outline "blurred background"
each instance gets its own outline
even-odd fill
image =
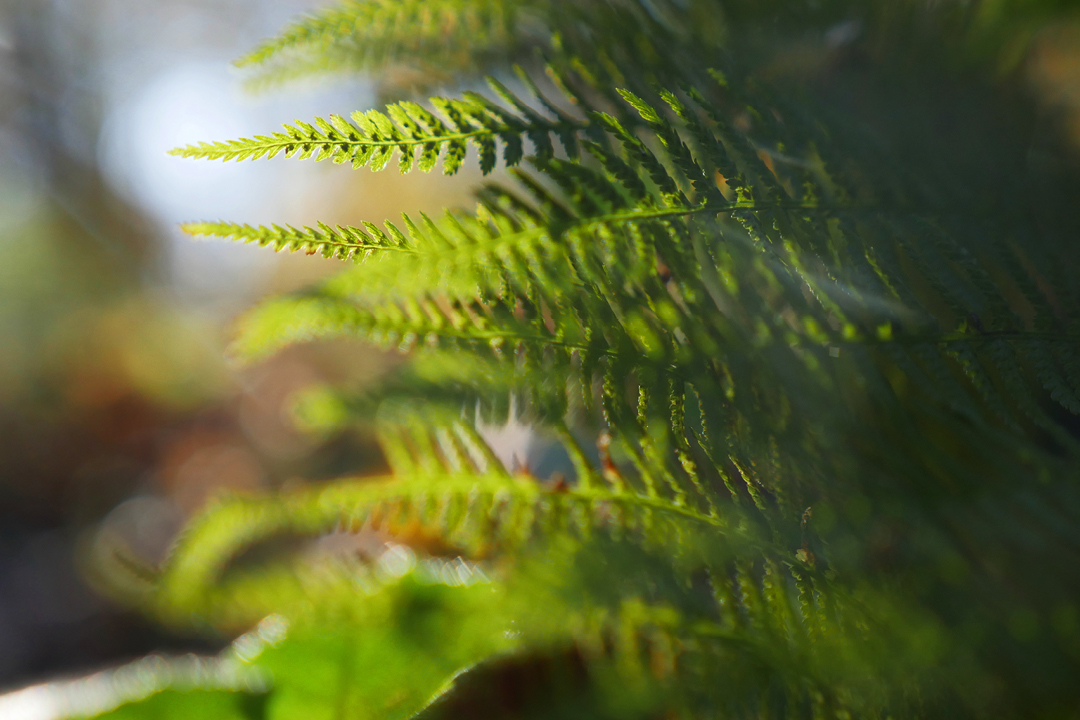
[[[356,428],[328,438],[298,433],[289,417],[296,392],[317,383],[374,383],[397,359],[371,349],[339,342],[294,348],[257,367],[238,368],[226,359],[231,321],[264,295],[293,290],[337,270],[337,262],[246,246],[193,240],[177,231],[181,221],[222,219],[254,223],[349,223],[468,203],[469,178],[371,173],[323,163],[276,160],[234,164],[187,161],[165,154],[178,144],[246,136],[275,129],[283,122],[369,108],[377,101],[374,85],[361,80],[326,80],[250,94],[230,61],[318,2],[312,0],[0,0],[0,690],[127,660],[158,648],[212,650],[213,639],[169,636],[95,590],[84,559],[115,541],[138,555],[130,560],[150,567],[161,559],[176,532],[214,493],[253,491],[382,468],[373,437]],[[1049,122],[1080,147],[1080,23],[1042,27],[1020,50],[1023,80]],[[849,23],[815,41],[813,54],[794,44],[777,56],[789,71],[815,73],[862,29]],[[1031,146],[1032,164],[1066,162],[1060,152],[1037,144]]]
[[[260,297],[304,286],[340,267],[322,258],[276,254],[267,249],[190,239],[176,228],[184,220],[226,219],[257,223],[354,223],[411,209],[434,210],[465,201],[463,185],[436,177],[359,173],[339,166],[278,160],[226,165],[170,158],[165,152],[180,144],[266,132],[294,119],[369,108],[375,101],[372,86],[359,80],[310,83],[253,95],[230,62],[315,2],[305,0],[0,0],[0,689],[121,661],[163,647],[208,649],[205,639],[170,637],[93,590],[82,561],[111,538],[136,552],[135,563],[157,563],[181,524],[216,492],[247,491],[379,469],[382,462],[372,438],[359,431],[315,439],[296,432],[288,416],[295,391],[322,381],[369,383],[394,362],[382,353],[341,343],[298,348],[255,368],[230,366],[226,352],[232,318]]]

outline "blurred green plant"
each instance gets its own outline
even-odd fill
[[[171,689],[167,677],[107,717],[384,718],[429,717],[1072,717],[1080,703],[1080,557],[1077,550],[1080,369],[1074,174],[1048,175],[1028,161],[1039,109],[1023,90],[1020,57],[1039,24],[1066,17],[1055,3],[994,3],[490,2],[350,2],[300,21],[245,59],[278,78],[338,67],[381,73],[404,64],[415,87],[451,82],[471,92],[289,126],[277,134],[177,149],[180,156],[231,160],[283,155],[371,167],[455,173],[473,149],[485,174],[496,168],[499,146],[509,179],[479,188],[477,210],[352,227],[259,227],[221,222],[188,224],[188,231],[342,259],[349,267],[317,288],[262,303],[241,324],[235,352],[253,360],[294,342],[347,334],[403,349],[413,360],[364,394],[322,389],[296,409],[304,425],[319,430],[374,418],[393,474],[260,497],[223,498],[187,529],[163,568],[138,568],[120,555],[104,563],[118,594],[169,624],[244,634],[211,668],[252,677],[221,703],[224,681]],[[559,439],[569,460],[564,474],[541,479],[502,463],[483,430],[518,415]],[[492,72],[485,95],[472,84],[480,71]]]

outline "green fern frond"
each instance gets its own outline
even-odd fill
[[[309,255],[346,260],[363,260],[376,251],[391,250],[410,252],[410,248],[400,243],[397,238],[385,234],[374,226],[364,229],[348,226],[338,226],[334,228],[320,222],[316,228],[272,225],[268,227],[225,222],[199,222],[182,224],[181,229],[192,236],[209,236],[272,247],[275,251],[304,252]]]
[[[261,359],[287,345],[334,337],[353,337],[362,338],[382,347],[408,351],[419,345],[459,344],[463,347],[484,348],[495,354],[521,343],[532,343],[538,346],[559,345],[574,349],[571,343],[557,339],[539,321],[521,322],[514,318],[512,308],[503,303],[494,303],[489,307],[473,303],[451,303],[442,306],[429,300],[420,305],[387,303],[366,305],[324,293],[311,293],[292,298],[280,298],[264,303],[242,318],[232,351],[237,357],[249,362]]]
[[[444,73],[451,69],[465,69],[476,56],[506,53],[520,42],[518,28],[522,7],[516,2],[446,0],[395,2],[388,0],[362,0],[348,2],[322,10],[288,26],[280,35],[265,42],[237,61],[240,66],[266,65],[262,73],[272,78],[300,65],[307,71],[340,69],[375,70],[394,63],[419,64],[426,69]],[[471,52],[461,52],[467,45]]]
[[[314,537],[343,528],[387,529],[391,534],[413,522],[431,529],[436,536],[468,556],[483,557],[506,552],[536,540],[554,522],[572,528],[579,519],[589,525],[605,523],[608,512],[619,512],[621,534],[634,527],[647,534],[655,531],[658,525],[681,517],[701,524],[702,528],[727,528],[728,523],[658,499],[626,494],[612,494],[602,490],[549,491],[533,481],[497,476],[447,476],[336,484],[320,491],[299,493],[279,499],[241,499],[223,501],[186,532],[163,571],[156,602],[164,610],[183,614],[197,608],[204,617],[214,610],[201,604],[216,601],[216,585],[239,550],[274,535],[295,534]],[[239,593],[229,602],[244,603],[245,593]],[[269,610],[261,607],[252,611],[253,618]]]
[[[482,173],[487,174],[496,166],[496,140],[504,145],[503,157],[507,166],[517,165],[523,156],[522,143],[525,137],[532,141],[539,157],[552,154],[551,133],[561,137],[587,129],[587,123],[575,120],[564,114],[552,121],[534,111],[521,118],[476,93],[466,93],[462,99],[431,98],[439,115],[414,102],[401,102],[388,106],[385,113],[374,110],[353,113],[352,122],[334,114],[328,121],[317,117],[312,124],[297,120],[294,125],[285,125],[282,132],[223,142],[201,143],[172,150],[170,154],[181,157],[227,161],[272,158],[279,154],[299,159],[332,160],[335,164],[350,163],[353,168],[367,167],[381,171],[398,152],[398,167],[403,174],[417,168],[424,172],[432,171],[442,155],[444,174],[451,175],[457,172],[465,158],[468,144],[472,144],[479,152]],[[499,84],[500,93],[518,107],[528,107]]]
[[[229,501],[210,511],[184,538],[168,568],[157,603],[179,616],[190,611],[228,626],[278,611],[291,618],[288,645],[303,642],[308,624],[336,614],[335,605],[349,606],[350,624],[371,633],[387,607],[408,602],[410,577],[427,584],[492,587],[471,601],[464,595],[445,610],[474,625],[483,657],[494,651],[488,633],[503,637],[502,624],[513,619],[516,637],[549,644],[576,638],[590,676],[601,683],[608,672],[626,682],[658,682],[667,703],[736,708],[779,677],[783,694],[792,702],[821,690],[825,677],[862,660],[871,649],[823,609],[843,606],[849,621],[859,610],[812,568],[770,561],[768,545],[743,534],[735,521],[721,522],[648,497],[598,491],[549,491],[529,481],[471,477],[429,477],[383,483],[371,482],[295,494],[275,503],[269,499]],[[358,561],[330,560],[307,569],[302,565],[250,573],[224,569],[240,548],[279,533],[316,537],[327,532],[417,529],[430,526],[467,557],[485,557],[486,571],[465,560],[432,559],[390,547],[385,571]],[[879,704],[888,698],[875,683],[854,680],[840,706]],[[515,569],[499,569],[498,556],[546,547],[545,536],[563,539],[544,551],[542,564],[524,558]],[[682,579],[708,568],[716,597],[702,596]],[[715,675],[710,666],[726,675],[732,667],[724,658],[750,664],[751,670],[729,676],[723,687],[700,681]],[[623,563],[617,591],[597,571],[597,563]],[[558,586],[578,588],[575,601],[552,595],[551,572],[562,578]],[[649,602],[637,594],[659,583],[672,604]],[[912,649],[902,642],[892,647],[899,659]],[[878,665],[877,672],[897,673],[898,668]],[[452,659],[460,647],[436,653]],[[583,547],[567,546],[569,538],[580,538]],[[260,656],[260,666],[282,649]],[[804,645],[816,633],[817,647]],[[669,567],[671,552],[681,559]],[[552,606],[561,607],[555,624]]]

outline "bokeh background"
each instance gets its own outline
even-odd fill
[[[199,140],[226,139],[272,130],[285,121],[369,108],[376,100],[372,85],[360,79],[339,79],[253,94],[230,62],[315,2],[293,0],[0,0],[0,689],[119,662],[155,649],[211,649],[215,638],[170,637],[95,591],[85,558],[118,547],[149,566],[159,560],[182,523],[216,493],[259,490],[355,472],[377,472],[382,462],[371,437],[361,429],[317,438],[296,431],[288,410],[298,390],[323,382],[373,383],[396,359],[346,342],[298,348],[257,367],[239,368],[228,361],[230,325],[237,314],[264,295],[295,289],[336,270],[337,262],[246,246],[192,240],[176,228],[184,220],[223,219],[264,223],[354,222],[416,208],[430,210],[466,201],[464,186],[436,176],[409,178],[282,159],[242,164],[203,163],[167,156],[169,148]]]
[[[339,78],[251,93],[230,61],[318,2],[309,0],[0,0],[0,690],[119,662],[159,649],[209,650],[223,638],[169,636],[96,590],[86,558],[122,547],[130,562],[151,566],[162,558],[179,527],[216,493],[269,489],[351,473],[378,472],[382,462],[371,435],[358,427],[329,436],[303,434],[291,422],[290,406],[299,391],[320,383],[375,383],[398,359],[356,344],[337,342],[294,348],[259,366],[240,368],[228,360],[231,321],[260,297],[301,287],[335,271],[338,263],[304,255],[279,255],[262,248],[192,240],[176,229],[181,221],[225,219],[256,223],[349,223],[467,203],[469,179],[371,172],[281,158],[244,164],[201,163],[167,156],[169,148],[196,141],[233,138],[275,129],[282,122],[367,108],[377,103],[375,86],[361,78]],[[1032,141],[1032,164],[1076,163],[1059,145],[1039,140],[1063,135],[1080,148],[1080,23],[1066,22],[1045,26],[1019,48],[1022,80],[1041,106],[1049,130]],[[860,26],[840,24],[810,45],[791,44],[775,54],[777,72],[817,74],[843,59],[843,48]],[[527,432],[511,427],[503,445],[528,445]]]

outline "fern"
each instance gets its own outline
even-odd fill
[[[807,92],[761,61],[763,29],[755,5],[695,0],[684,3],[349,3],[302,21],[251,54],[246,62],[313,62],[375,70],[397,61],[446,62],[464,86],[477,66],[503,72],[531,43],[544,46],[545,60],[516,71],[527,100],[492,78],[497,102],[474,93],[296,125],[274,135],[177,149],[183,157],[236,160],[286,155],[384,169],[397,153],[399,169],[456,172],[473,144],[485,174],[494,169],[500,142],[509,179],[477,188],[477,208],[351,227],[259,227],[225,222],[188,224],[187,231],[349,261],[341,274],[303,292],[265,301],[241,322],[234,351],[251,361],[295,342],[345,335],[407,351],[410,362],[366,392],[324,391],[298,410],[311,426],[374,421],[392,474],[270,496],[222,500],[188,528],[164,566],[122,585],[125,599],[164,622],[239,633],[272,616],[288,621],[289,639],[243,661],[273,673],[265,717],[447,717],[527,714],[611,717],[1017,717],[1065,715],[1075,707],[1078,489],[1080,384],[1071,220],[1054,220],[1015,187],[1028,145],[993,97],[940,70],[952,60],[920,44],[927,27],[969,39],[995,35],[969,15],[938,5],[898,3],[896,25],[885,25],[886,6],[795,3],[786,16],[795,24],[865,18],[868,54],[893,41],[874,22],[912,38],[906,51],[870,64],[877,84],[860,116],[834,87]],[[563,477],[535,478],[504,466],[482,432],[516,414],[552,437],[567,456]],[[308,539],[303,552],[253,566],[247,551],[280,537]],[[521,707],[484,706],[486,690],[524,674],[528,688]],[[378,539],[380,551],[340,556],[319,549],[337,537]],[[944,116],[964,120],[963,138],[926,132]],[[541,66],[564,96],[555,103],[539,92]],[[530,21],[553,32],[540,44]],[[113,580],[131,569],[114,561]]]

